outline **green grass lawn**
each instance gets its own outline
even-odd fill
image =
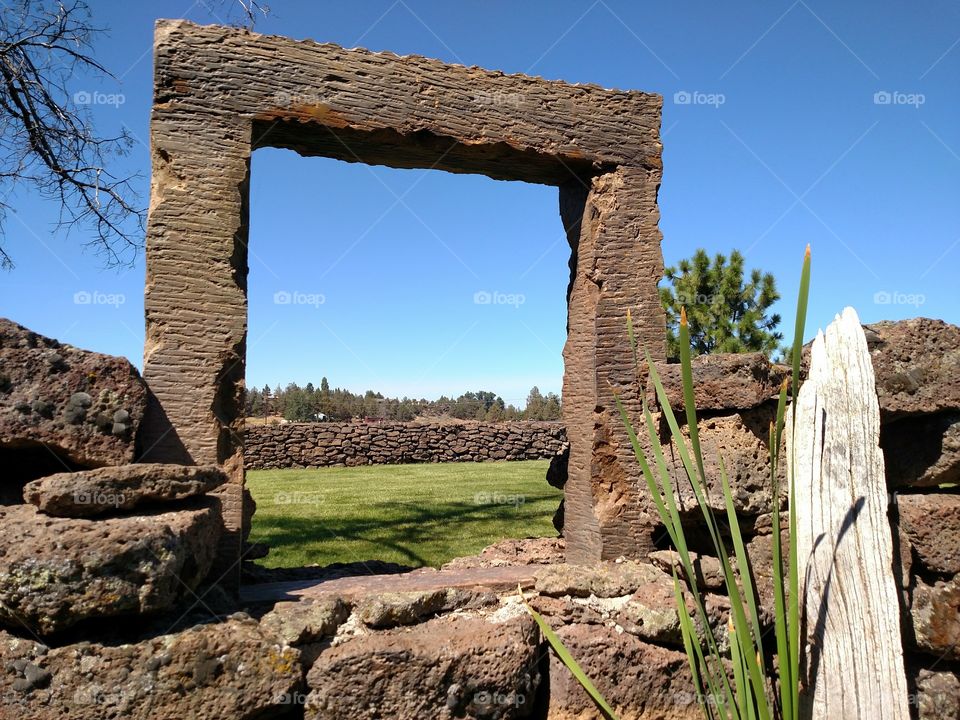
[[[415,566],[437,566],[453,558],[473,554],[501,539],[556,535],[551,518],[563,495],[544,480],[549,461],[538,461],[393,465],[336,468],[248,471],[246,483],[257,503],[250,540],[269,544],[271,554],[261,562],[268,567],[284,567],[375,559]]]

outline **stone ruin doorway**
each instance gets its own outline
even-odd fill
[[[147,245],[145,376],[153,394],[143,433],[146,461],[222,464],[234,480],[219,493],[226,530],[218,557],[224,584],[238,585],[243,524],[243,401],[247,331],[248,207],[250,156],[257,147],[287,148],[299,153],[402,168],[431,168],[557,186],[561,218],[573,251],[568,299],[568,338],[564,349],[563,414],[571,447],[565,523],[568,561],[583,563],[638,553],[649,519],[637,517],[636,503],[628,502],[637,471],[612,398],[616,390],[631,409],[638,408],[641,395],[624,331],[626,310],[633,310],[638,338],[662,360],[664,320],[656,286],[662,274],[657,196],[662,170],[659,132],[662,97],[641,92],[610,90],[446,64],[438,61],[253,34],[244,30],[159,20],[155,35],[155,92],[151,128],[152,180]]]

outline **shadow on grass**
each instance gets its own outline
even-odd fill
[[[509,528],[508,536],[525,537],[542,528],[544,520],[548,522],[561,496],[554,492],[539,494],[524,493],[522,503],[508,504],[481,504],[461,502],[432,502],[427,505],[409,501],[380,502],[363,509],[352,508],[341,517],[286,516],[274,513],[254,518],[251,539],[266,543],[279,555],[318,542],[353,542],[374,544],[393,551],[411,565],[423,566],[431,564],[430,559],[421,554],[418,546],[445,540],[452,548],[474,538],[483,538],[486,529],[492,542],[500,538],[504,525]]]

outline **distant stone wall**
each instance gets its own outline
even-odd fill
[[[244,459],[246,469],[258,469],[416,463],[421,462],[474,462],[504,460],[550,459],[562,451],[567,443],[564,427],[560,422],[525,422],[438,424],[389,422],[380,424],[350,423],[293,423],[269,426],[248,426],[245,435]]]

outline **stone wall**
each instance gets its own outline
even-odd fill
[[[611,481],[603,495],[634,513],[620,522],[651,548],[642,559],[569,565],[563,538],[506,541],[474,557],[411,572],[381,563],[271,571],[248,563],[240,599],[223,593],[212,561],[226,510],[218,492],[230,482],[222,468],[123,462],[136,451],[147,388],[129,365],[58,343],[12,323],[0,323],[0,448],[9,467],[31,468],[31,476],[4,476],[9,491],[0,512],[0,717],[97,719],[105,717],[303,718],[384,717],[595,719],[601,718],[569,672],[550,654],[517,595],[517,588],[550,623],[623,719],[702,717],[683,652],[671,573],[676,560],[649,508],[649,493],[630,485],[607,464],[599,469]],[[877,382],[892,527],[911,709],[916,720],[960,717],[960,362],[960,328],[939,321],[919,319],[865,326]],[[693,371],[708,476],[715,478],[717,452],[725,459],[761,602],[771,611],[771,499],[764,438],[783,369],[756,355],[697,357]],[[725,639],[729,610],[718,567],[689,493],[683,491],[683,514],[708,606],[709,631]],[[443,441],[476,457],[482,447],[507,454],[510,435],[532,434],[516,447],[535,451],[535,429],[463,424],[444,428]],[[405,447],[413,455],[422,447],[400,439],[412,426],[354,425],[368,447]],[[55,473],[34,464],[36,441],[91,469]],[[680,381],[676,365],[658,365],[672,405],[679,403]],[[569,487],[563,453],[556,456],[546,480]],[[332,425],[285,425],[265,433],[335,432]],[[560,423],[538,428],[555,443],[563,442]],[[129,432],[115,433],[119,410],[129,416]],[[656,413],[661,412],[648,384],[642,387]],[[107,376],[86,371],[93,367],[115,368]],[[420,428],[429,438],[441,428]]]
[[[252,426],[246,428],[244,454],[246,470],[259,469],[416,463],[551,459],[566,447],[566,437],[562,422],[526,422],[433,424],[394,422],[372,424],[347,422],[343,423],[298,423]]]

